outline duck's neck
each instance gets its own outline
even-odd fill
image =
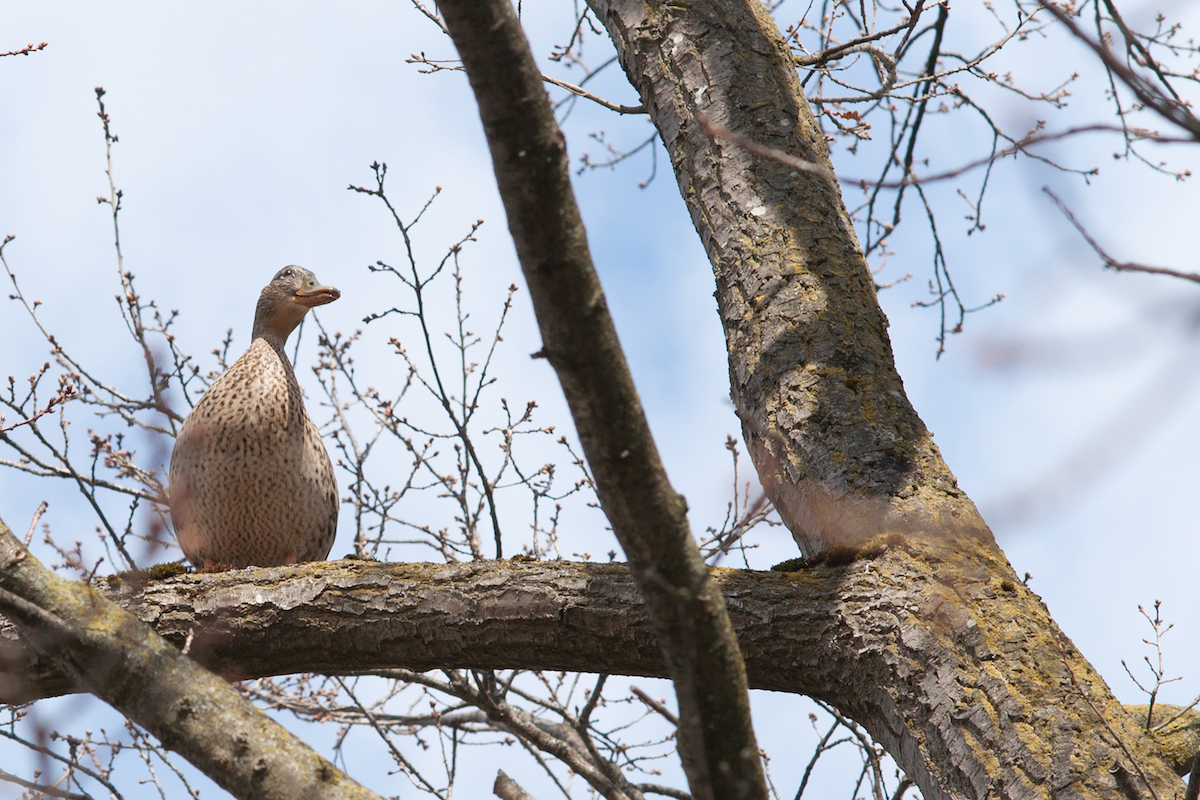
[[[282,335],[278,332],[264,326],[260,326],[256,325],[252,337],[252,341],[262,340],[281,356],[284,361],[288,361],[285,351],[285,345],[290,331]]]
[[[281,302],[264,290],[257,304],[252,333],[252,340],[263,339],[282,356],[286,342],[292,331],[299,325],[308,309],[304,307],[290,302]]]

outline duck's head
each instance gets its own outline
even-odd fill
[[[312,272],[302,267],[291,265],[280,270],[262,291],[257,305],[253,337],[266,336],[278,340],[281,345],[303,318],[308,309],[335,301],[340,297],[340,292],[335,288],[321,284]]]

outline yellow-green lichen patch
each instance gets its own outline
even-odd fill
[[[1032,725],[1024,722],[1015,722],[1011,724],[1011,729],[1023,746],[1032,756],[1032,760],[1039,764],[1044,764],[1048,762],[1051,754],[1051,749],[1044,737],[1039,735]]]
[[[162,580],[179,575],[187,573],[188,569],[182,562],[176,561],[157,564],[152,566],[146,570],[146,577],[153,581]]]

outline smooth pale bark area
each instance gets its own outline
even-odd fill
[[[1179,783],[1095,672],[1060,633],[1043,606],[1024,590],[971,501],[961,490],[903,391],[872,280],[836,183],[826,176],[798,172],[707,136],[697,114],[752,140],[831,170],[825,143],[801,91],[794,63],[775,22],[758,0],[699,0],[685,4],[626,0],[588,0],[617,46],[619,60],[663,137],[681,192],[716,274],[716,295],[727,341],[732,396],[761,481],[803,551],[842,559],[902,541],[914,558],[883,562],[847,586],[836,620],[899,661],[842,675],[853,683],[836,703],[888,749],[927,797],[1120,797],[1127,773],[1163,798],[1172,797]],[[898,594],[912,600],[897,611]]]
[[[144,623],[85,584],[63,580],[40,564],[0,521],[0,607],[39,658],[83,690],[91,692],[152,733],[166,748],[176,751],[235,797],[251,800],[296,800],[300,798],[378,800],[380,796],[363,788],[240,695],[223,680],[181,654]]]
[[[441,0],[439,7],[474,92],[506,215],[541,333],[543,355],[556,371],[595,484],[598,499],[627,558],[663,652],[679,705],[678,750],[694,800],[767,800],[767,786],[752,726],[744,665],[720,593],[712,582],[688,524],[686,503],[670,484],[655,445],[591,259],[586,235],[570,182],[567,150],[523,30],[510,0]]]

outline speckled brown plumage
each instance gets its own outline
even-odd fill
[[[338,508],[337,486],[330,459],[316,427],[304,408],[301,391],[283,345],[308,308],[334,301],[339,291],[319,284],[312,272],[292,265],[279,271],[260,296],[251,346],[205,393],[183,424],[175,444],[170,466],[171,515],[180,548],[197,568],[220,563],[234,567],[278,565],[326,559],[334,541]]]

